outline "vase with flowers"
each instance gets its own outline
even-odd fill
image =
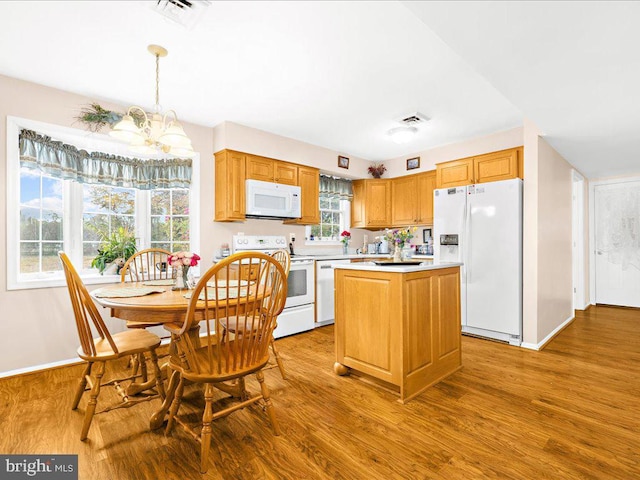
[[[385,236],[384,238],[394,246],[394,261],[399,263],[402,259],[401,253],[404,246],[413,238],[413,234],[417,231],[417,227],[413,226],[397,229],[389,229],[385,230]]]
[[[368,173],[372,175],[376,179],[380,178],[382,174],[386,171],[386,167],[381,163],[374,163],[368,167]]]
[[[349,243],[351,239],[351,236],[350,232],[345,230],[341,234],[341,241],[343,245],[343,254],[348,254],[348,249]]]
[[[172,290],[191,289],[193,286],[188,278],[189,268],[197,265],[200,258],[197,254],[183,251],[179,251],[170,254],[167,259],[168,264],[171,265],[175,272],[175,283]]]

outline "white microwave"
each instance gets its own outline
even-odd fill
[[[299,218],[301,215],[301,188],[298,186],[287,185],[248,179],[246,182],[246,217],[251,218]]]

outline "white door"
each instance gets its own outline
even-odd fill
[[[594,187],[595,252],[595,303],[635,307],[640,307],[640,180],[600,185]]]

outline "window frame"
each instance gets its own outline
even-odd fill
[[[98,143],[102,145],[93,149],[106,148],[111,153],[127,156],[126,146],[103,134],[91,133],[85,131],[7,115],[6,142],[6,276],[7,290],[16,290],[67,286],[63,271],[48,274],[43,273],[41,278],[23,279],[20,274],[20,217],[19,213],[20,195],[20,183],[19,132],[24,128],[37,131],[53,138],[64,137],[65,141],[75,143],[68,138],[77,138],[76,147],[88,149],[93,148],[84,144]],[[115,283],[120,281],[120,275],[101,275],[94,271],[82,271],[82,219],[83,201],[82,184],[68,180],[63,180],[63,248],[68,254],[72,262],[77,269],[84,283],[89,284]],[[189,189],[189,218],[191,251],[200,252],[200,164],[199,153],[192,159],[192,183]],[[150,224],[150,191],[134,189],[136,197],[135,221],[136,225],[136,238],[139,239],[138,249],[149,248],[151,231]],[[198,274],[198,266],[193,273]]]
[[[340,199],[340,212],[342,221],[339,230],[342,231],[349,231],[351,227],[350,223],[351,219],[350,215],[351,211],[351,200]],[[305,228],[305,246],[334,246],[343,245],[339,237],[337,240],[309,240],[312,226],[308,225]],[[321,193],[318,200],[318,205],[320,205],[320,201]],[[320,218],[322,215],[322,209],[320,209]],[[330,211],[335,212],[335,209]]]

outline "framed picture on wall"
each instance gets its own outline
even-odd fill
[[[432,229],[430,228],[427,228],[423,229],[423,243],[426,244],[428,243],[432,236]]]
[[[338,167],[344,168],[347,169],[349,168],[349,158],[347,157],[342,156],[338,156]]]
[[[420,164],[420,157],[414,157],[416,158],[407,159],[406,164],[406,169],[409,170],[419,168]]]

